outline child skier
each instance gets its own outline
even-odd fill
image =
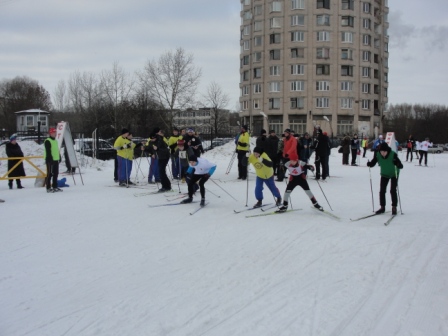
[[[188,182],[188,198],[182,201],[182,204],[191,203],[193,199],[194,190],[194,186],[199,180],[199,186],[200,190],[201,198],[200,206],[205,206],[205,189],[204,185],[210,177],[214,172],[216,168],[216,164],[210,162],[204,158],[199,158],[192,154],[189,158],[189,162],[190,166],[187,171],[187,174],[192,174],[192,176]]]
[[[314,207],[319,210],[323,212],[323,207],[319,205],[312,192],[311,192],[308,184],[306,179],[307,168],[314,172],[314,167],[311,165],[309,165],[302,161],[298,161],[298,157],[297,153],[292,152],[289,156],[289,161],[285,163],[285,167],[289,172],[290,175],[288,184],[285,191],[284,196],[283,206],[279,208],[278,212],[283,212],[287,211],[289,202],[290,195],[296,186],[300,186],[305,192],[310,199]]]

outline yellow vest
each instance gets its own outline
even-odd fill
[[[267,166],[263,164],[258,161],[258,157],[257,159],[253,153],[249,157],[249,163],[250,163],[254,166],[256,173],[257,176],[263,179],[268,179],[273,176],[273,168]],[[266,153],[262,153],[261,156],[264,160],[271,161],[269,157]]]

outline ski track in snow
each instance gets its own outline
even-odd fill
[[[187,205],[149,209],[147,204],[164,204],[168,199],[160,195],[133,197],[146,191],[138,188],[112,188],[113,162],[102,162],[83,168],[85,185],[77,178],[76,187],[69,176],[66,181],[72,186],[62,193],[50,194],[33,187],[34,180],[24,180],[25,190],[6,190],[7,184],[0,188],[2,219],[0,225],[0,335],[17,336],[62,335],[66,336],[138,335],[196,336],[200,335],[265,336],[301,335],[318,336],[448,336],[448,233],[445,202],[448,185],[448,153],[428,158],[438,164],[434,169],[426,170],[406,162],[400,180],[400,194],[404,215],[398,215],[388,228],[383,225],[386,216],[377,216],[356,222],[348,220],[368,214],[372,209],[368,168],[341,166],[341,155],[334,150],[330,158],[330,174],[339,177],[320,184],[340,222],[309,209],[309,201],[301,188],[293,190],[291,205],[303,211],[246,219],[244,213],[234,214],[233,209],[241,208],[246,202],[247,181],[236,181],[236,160],[229,175],[224,174],[235,146],[229,144],[204,154],[208,159],[218,163],[217,171],[206,185],[208,206],[193,216],[188,215],[194,207]],[[331,211],[316,181],[309,178],[310,188],[324,209]],[[375,203],[378,207],[379,168],[371,168]],[[254,203],[255,174],[249,175],[248,205]],[[42,153],[37,144],[21,142],[25,154]],[[139,173],[131,176],[145,182],[148,164],[142,159]],[[174,191],[186,192],[186,185],[172,181]],[[272,195],[264,188],[265,202],[271,201]],[[276,183],[282,194],[286,183]],[[387,206],[390,211],[390,194],[386,193]],[[220,187],[239,200],[232,200]],[[364,167],[368,159],[361,159],[360,164]]]

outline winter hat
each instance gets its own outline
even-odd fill
[[[188,128],[187,131],[187,133],[191,133],[189,132],[193,133],[195,131],[191,128]]]
[[[48,133],[56,133],[56,128],[52,127],[48,130]]]
[[[275,130],[270,130],[269,132],[270,134],[275,133]]]
[[[260,133],[262,135],[266,134],[267,133],[265,129],[262,129]]]
[[[173,127],[173,131],[179,131],[179,129],[177,127]]]
[[[189,161],[197,162],[198,160],[196,156],[194,155],[190,155],[189,157]]]
[[[391,150],[387,143],[383,142],[385,143],[381,143],[379,146],[379,151],[389,151]]]
[[[259,155],[263,154],[264,150],[260,147],[259,148],[258,146],[254,148],[253,151],[254,152],[261,154]]]
[[[284,133],[291,133],[291,129],[288,128],[284,130]]]
[[[383,139],[383,135],[379,135],[379,139]]]
[[[179,140],[178,139],[177,144],[179,146],[183,146],[185,144],[185,140],[181,140],[183,139]]]
[[[243,125],[242,128],[243,129],[246,131],[248,130],[248,125]]]
[[[327,136],[328,135],[327,132],[323,132],[323,135]]]
[[[296,161],[298,160],[298,155],[296,151],[295,150],[290,153],[289,154],[289,160]]]
[[[125,128],[124,127],[121,131],[121,135],[126,134],[124,133],[129,133],[129,130]]]
[[[322,131],[319,127],[316,131],[316,132],[318,135],[323,133],[322,132]]]
[[[15,134],[14,134],[10,136],[10,141],[16,140],[17,139],[17,135]]]

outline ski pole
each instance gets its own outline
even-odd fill
[[[400,207],[400,211],[403,216],[402,206],[401,203],[401,199],[399,191],[398,182],[398,175],[397,168],[395,165],[395,172],[397,187],[396,185],[397,189],[398,199]]]
[[[373,187],[372,186],[372,178],[370,166],[369,166],[370,182],[371,193],[372,199],[372,204],[373,212],[375,212],[374,205]]]
[[[329,202],[320,184],[318,180],[316,178],[316,181],[318,185],[322,192],[322,193],[324,196],[327,202],[327,203],[329,206],[332,212],[333,210],[330,204],[329,203]],[[315,177],[314,171],[313,174]]]
[[[218,198],[222,198],[220,196],[215,193],[214,193],[208,189],[206,188],[204,189],[208,190],[206,191]]]
[[[181,173],[181,168],[182,170],[180,163],[180,156],[178,162],[179,164],[177,169],[178,171],[178,177],[177,181],[179,193],[181,193],[180,186]],[[176,161],[175,162],[176,164]]]
[[[237,154],[238,153],[234,152],[231,158],[228,166],[226,171],[226,175],[228,175],[229,174],[234,162],[235,158]]]
[[[224,189],[213,180],[210,178],[210,180],[222,190],[227,194],[233,199],[236,201],[239,201],[236,199]]]
[[[248,205],[248,198],[249,182],[249,171],[248,162],[247,160],[246,167],[246,183],[247,181],[246,186],[246,208]]]

